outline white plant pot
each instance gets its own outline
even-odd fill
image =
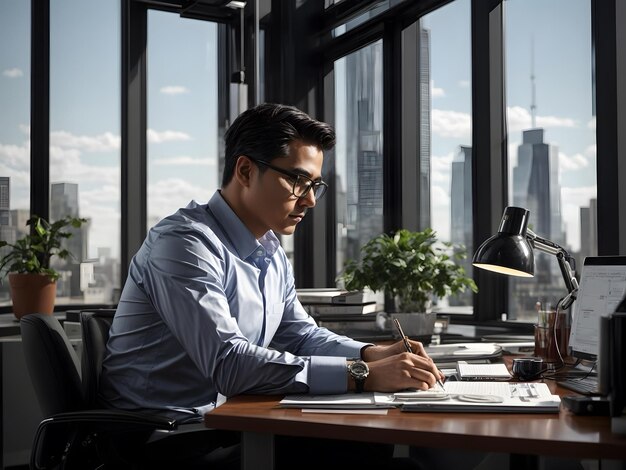
[[[436,313],[431,312],[427,313],[391,313],[390,315],[392,320],[397,319],[401,325],[405,335],[412,338],[430,336],[434,333],[434,329],[436,317]],[[400,336],[398,332],[394,329],[392,329],[394,337],[399,338]]]

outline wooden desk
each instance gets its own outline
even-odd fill
[[[327,414],[302,413],[299,409],[285,409],[277,408],[280,397],[256,396],[234,397],[217,409],[205,415],[205,423],[208,427],[242,432],[242,469],[273,469],[273,435],[282,435],[340,439],[431,447],[531,455],[532,456],[546,455],[582,459],[626,460],[626,436],[612,435],[609,417],[594,417],[576,416],[563,409],[559,414],[488,414],[466,413],[408,413],[393,409],[385,415]],[[553,391],[562,394],[572,394],[549,383]]]

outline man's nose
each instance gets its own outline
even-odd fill
[[[315,206],[316,204],[316,200],[313,189],[310,189],[304,197],[299,198],[298,204],[302,205],[306,205],[304,206],[311,208]]]

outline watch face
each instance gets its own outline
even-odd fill
[[[356,378],[363,378],[367,377],[369,373],[369,369],[367,365],[364,362],[358,361],[351,363],[350,370],[351,374]]]

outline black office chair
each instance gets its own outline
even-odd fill
[[[115,410],[92,408],[84,392],[79,370],[79,360],[62,327],[56,317],[40,314],[32,314],[23,317],[20,324],[26,364],[45,419],[40,423],[35,436],[30,462],[30,469],[79,469],[102,468],[102,463],[107,462],[111,468],[127,468],[140,467],[141,462],[134,461],[133,456],[111,453],[111,438],[118,436],[122,433],[135,442],[145,441],[155,430],[171,431],[177,428],[176,421],[158,416]]]
[[[107,443],[109,447],[106,455],[119,454],[116,460],[128,461],[127,455],[139,455],[147,468],[163,467],[188,469],[195,468],[228,469],[239,468],[239,449],[236,445],[240,441],[239,433],[209,430],[201,423],[179,423],[174,430],[155,430],[148,435],[137,435],[137,431],[131,435],[120,433],[111,436]],[[98,399],[98,393],[101,373],[111,326],[116,311],[111,309],[81,310],[80,319],[83,345],[82,354],[82,373],[83,393],[88,404],[93,408],[100,408],[104,406]]]

